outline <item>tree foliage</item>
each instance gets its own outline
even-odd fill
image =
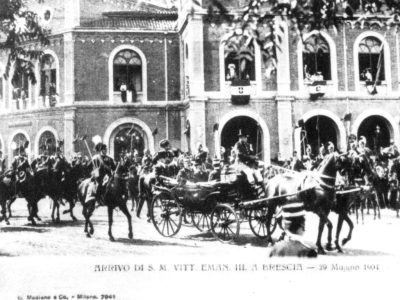
[[[304,33],[315,30],[319,31],[328,29],[336,31],[343,22],[348,20],[364,22],[367,18],[374,18],[383,23],[386,28],[393,28],[397,33],[400,23],[400,0],[249,0],[245,1],[235,0],[203,0],[203,6],[208,10],[206,20],[212,24],[229,24],[234,28],[231,32],[232,40],[238,40],[237,36],[244,36],[259,44],[263,54],[267,59],[270,68],[274,68],[276,64],[276,52],[280,47],[284,30],[283,23],[287,23],[290,30],[294,31],[302,39]],[[197,0],[193,0],[196,5],[201,5]],[[238,3],[244,4],[238,8]]]
[[[8,79],[11,69],[13,75],[12,82],[16,82],[21,74],[26,74],[31,82],[34,84],[36,83],[33,61],[39,59],[44,53],[40,50],[35,50],[27,49],[26,44],[33,41],[44,46],[49,44],[48,38],[48,33],[41,24],[41,21],[38,15],[27,8],[25,1],[21,0],[0,0],[0,50],[6,50],[8,57],[4,77]],[[39,3],[44,0],[38,0]]]

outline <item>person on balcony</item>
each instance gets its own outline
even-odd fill
[[[121,101],[124,103],[128,102],[127,101],[127,86],[125,82],[123,81],[122,80],[120,87],[121,97]]]

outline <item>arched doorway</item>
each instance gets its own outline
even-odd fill
[[[118,158],[122,152],[132,153],[136,151],[138,152],[139,156],[143,155],[145,148],[145,143],[143,130],[139,127],[132,124],[126,124],[122,125],[115,130],[115,136],[113,137],[114,151],[114,159],[118,160]]]
[[[335,122],[330,118],[326,116],[322,115],[317,115],[308,119],[305,123],[304,129],[305,130],[302,141],[302,153],[304,150],[306,144],[310,144],[313,153],[318,154],[320,145],[328,143],[326,142],[331,142],[335,145],[335,149],[339,149],[339,140],[340,142],[339,132],[338,128]]]
[[[381,116],[375,115],[366,118],[361,122],[357,132],[357,137],[365,136],[367,140],[367,146],[373,150],[377,151],[379,147],[387,147],[390,143],[390,139],[394,137],[393,129],[391,125],[388,120]],[[377,130],[378,125],[379,127],[379,134]]]
[[[19,133],[15,134],[11,142],[10,148],[12,152],[11,151],[12,158],[20,154],[20,147],[26,145],[24,144],[28,141],[28,137],[23,133]],[[27,151],[27,154],[29,154],[29,148],[25,151]]]
[[[148,146],[147,136],[141,127],[136,124],[131,123],[127,123],[119,126],[112,132],[109,142],[110,146],[110,154],[117,160],[120,156],[122,152],[132,153],[137,151],[141,157]]]
[[[37,143],[38,150],[38,154],[40,155],[46,150],[47,150],[49,155],[51,155],[55,154],[56,146],[56,138],[52,131],[46,130],[40,135],[38,145]]]
[[[247,116],[238,116],[231,119],[226,123],[221,132],[221,146],[225,148],[226,152],[226,155],[229,155],[231,150],[235,144],[238,140],[238,135],[240,129],[244,134],[248,135],[248,141],[252,146],[254,154],[258,154],[262,160],[264,156],[263,141],[263,132],[258,122],[252,118]]]
[[[151,153],[154,153],[154,139],[151,131],[147,124],[140,120],[132,117],[125,117],[117,120],[110,125],[106,130],[104,136],[103,141],[108,147],[110,156],[117,158],[119,155],[122,148],[128,152],[131,152],[131,142],[132,144],[132,152],[135,148],[141,155],[145,149],[149,149]],[[132,137],[133,141],[130,141]]]

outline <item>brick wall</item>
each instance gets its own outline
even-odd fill
[[[89,34],[84,34],[80,33],[75,35],[75,83],[76,101],[106,101],[109,99],[108,90],[109,86],[108,67],[109,56],[113,49],[123,44],[133,45],[141,50],[144,54],[147,60],[147,85],[148,101],[165,101],[165,82],[164,59],[164,37],[167,37],[168,43],[168,58],[169,100],[180,100],[179,43],[179,39],[177,35],[152,34],[130,33],[112,34],[97,32]],[[124,43],[120,42],[124,39]],[[132,44],[130,40],[134,41]]]

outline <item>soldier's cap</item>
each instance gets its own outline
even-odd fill
[[[170,144],[170,142],[166,139],[164,139],[159,142],[159,146],[162,148],[165,148],[169,146]]]

